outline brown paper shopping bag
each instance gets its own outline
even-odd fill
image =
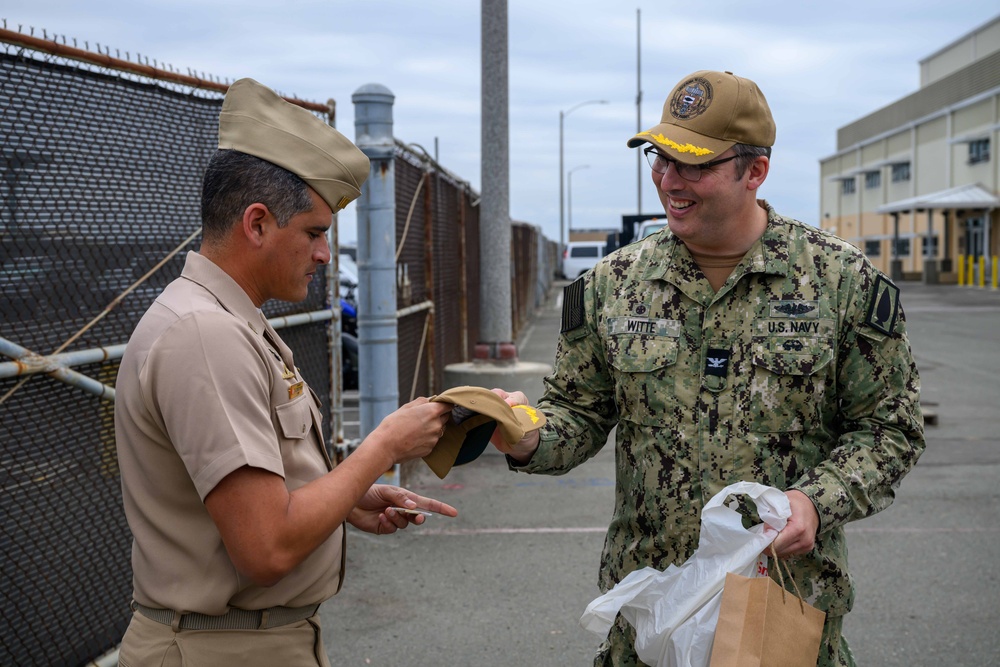
[[[730,573],[726,576],[711,657],[710,667],[812,667],[816,666],[826,613],[816,609],[768,577],[748,578]]]

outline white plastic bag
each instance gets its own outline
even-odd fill
[[[791,513],[786,495],[778,489],[751,482],[738,482],[723,489],[707,503],[702,512],[699,544],[694,554],[679,567],[672,564],[662,571],[649,567],[633,571],[610,590],[590,603],[579,621],[583,627],[601,636],[606,636],[619,612],[636,630],[636,653],[644,663],[658,667],[708,667],[726,572],[754,577],[759,556],[785,526]],[[746,495],[753,499],[762,523],[747,529],[743,527],[741,515],[723,503],[731,495]]]

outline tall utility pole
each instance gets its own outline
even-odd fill
[[[573,168],[567,174],[568,188],[568,204],[567,202],[568,215],[569,229],[572,230],[572,174],[576,171],[589,168],[591,165],[580,165]]]
[[[566,111],[560,111],[559,116],[559,188],[560,210],[560,251],[565,247],[566,239],[565,241],[564,194],[565,175],[564,168],[564,142],[563,138],[564,120],[571,112],[583,106],[593,104],[608,104],[607,100],[589,100],[575,105]]]
[[[636,133],[643,131],[641,119],[641,106],[642,100],[641,77],[641,9],[637,9],[637,93],[636,97],[637,115],[637,126]],[[636,213],[642,215],[642,189],[643,175],[642,160],[643,156],[641,150],[636,152],[637,164],[637,206]]]
[[[476,344],[474,358],[478,361],[513,363],[517,361],[516,345],[513,341],[510,259],[511,243],[511,223],[509,213],[509,144],[507,0],[481,0],[482,49],[481,128],[481,171],[482,193],[480,208],[480,339]]]
[[[552,373],[550,365],[518,360],[512,325],[511,224],[509,209],[509,149],[507,0],[481,0],[482,43],[481,100],[481,169],[482,191],[480,203],[480,330],[472,361],[448,365],[444,370],[444,382],[447,387],[469,385],[492,388],[498,387],[523,390],[532,404],[544,394],[543,378]]]

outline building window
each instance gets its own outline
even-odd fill
[[[881,249],[881,241],[877,240],[865,240],[865,254],[870,257],[879,257]]]
[[[935,235],[930,239],[926,237],[922,237],[922,248],[923,256],[927,258],[932,258],[937,257],[938,249],[938,237]],[[930,240],[931,243],[927,243]]]
[[[852,178],[846,178],[842,180],[842,194],[847,195],[854,194],[856,190],[855,180],[852,176]]]
[[[893,182],[902,182],[910,180],[910,163],[905,163],[893,164],[891,170],[891,177]]]
[[[865,185],[866,189],[878,188],[881,184],[881,171],[871,171],[865,173]]]
[[[968,162],[972,164],[989,161],[990,153],[989,138],[984,138],[971,141],[969,143]]]
[[[896,248],[895,257],[908,257],[910,254],[910,239],[899,239],[896,244]]]

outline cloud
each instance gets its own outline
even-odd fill
[[[535,0],[529,3],[508,2],[508,49],[511,216],[540,225],[551,239],[559,236],[558,114],[586,100],[607,99],[609,104],[580,107],[565,118],[565,166],[591,165],[573,176],[573,224],[582,228],[605,227],[637,209],[640,191],[643,212],[659,212],[659,203],[647,171],[636,170],[636,153],[624,144],[637,128],[636,8],[641,9],[641,126],[649,127],[659,119],[665,95],[681,76],[699,69],[727,69],[759,81],[779,125],[772,170],[762,192],[780,212],[815,224],[819,202],[818,160],[836,151],[836,129],[918,89],[919,60],[997,15],[996,0],[971,0],[961,3],[914,3],[910,0],[847,0],[837,3],[725,0],[681,6],[641,1],[627,7],[601,0]],[[433,152],[436,138],[441,162],[458,176],[480,188],[481,4],[467,0],[339,2],[335,0],[207,0],[71,2],[67,0],[34,0],[3,9],[11,29],[20,24],[89,41],[170,63],[182,72],[188,68],[229,80],[249,75],[288,94],[315,101],[336,100],[338,129],[354,137],[352,93],[365,84],[380,83],[395,93],[395,136]],[[355,238],[353,206],[341,216],[342,238]]]

